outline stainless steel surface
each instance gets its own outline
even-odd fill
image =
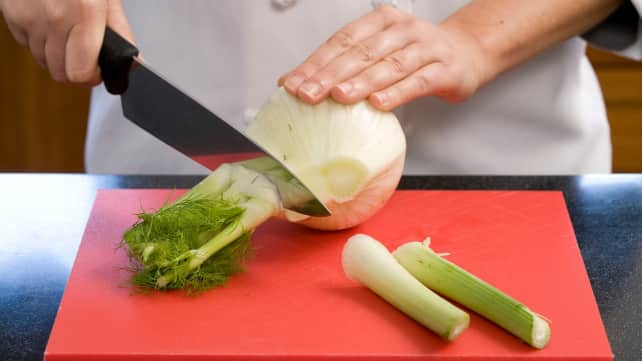
[[[278,188],[284,208],[312,216],[327,216],[331,214],[323,204],[291,171],[288,167],[260,146],[166,80],[139,59],[135,59],[136,64],[129,74],[129,87],[121,97],[124,115],[133,122],[162,141],[212,170],[220,164],[222,159],[229,161],[231,156],[236,161],[265,157],[271,158],[257,162],[249,162],[245,165],[267,175]]]

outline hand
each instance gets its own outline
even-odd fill
[[[390,110],[418,97],[437,96],[449,101],[461,101],[473,94],[483,82],[482,52],[475,38],[454,27],[439,26],[420,20],[393,7],[382,6],[345,26],[322,45],[300,65],[279,80],[286,90],[310,104],[316,104],[329,95],[339,103],[352,104],[367,98],[373,106],[381,110]]]
[[[0,0],[0,9],[13,36],[20,45],[28,47],[36,60],[41,66],[49,71],[53,80],[91,86],[100,83],[100,73],[97,63],[98,55],[103,41],[104,29],[107,24],[130,41],[134,40],[123,10],[120,0]]]

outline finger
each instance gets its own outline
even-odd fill
[[[419,97],[434,95],[438,95],[450,87],[449,80],[444,67],[442,63],[436,62],[423,67],[416,72],[387,88],[371,94],[368,99],[373,106],[379,110],[388,111],[413,100]]]
[[[65,66],[66,75],[70,82],[91,86],[100,83],[100,78],[98,66],[98,55],[102,44],[106,22],[107,10],[106,4],[99,2],[97,3],[90,3],[81,9],[78,9],[81,13],[82,22],[75,24],[70,30],[66,45]]]
[[[47,16],[48,35],[45,46],[45,53],[46,63],[52,78],[56,81],[61,82],[68,82],[65,67],[65,53],[68,36],[73,23],[72,18],[68,16],[67,9],[59,2],[52,1],[46,3],[45,9]]]
[[[360,73],[386,56],[418,40],[416,33],[410,23],[402,23],[393,25],[385,30],[374,35],[360,43],[357,44],[347,51],[335,58],[327,65],[303,83],[298,90],[298,94],[302,99],[312,103],[316,103],[329,94],[332,88],[338,83],[348,79]],[[312,93],[307,90],[311,89],[318,89],[322,90]]]
[[[356,44],[385,29],[395,23],[408,18],[408,15],[392,7],[386,6],[382,6],[355,21],[343,27],[331,37],[308,57],[302,64],[297,67],[284,78],[282,83],[286,90],[293,94],[297,93],[298,88],[305,80],[313,75],[335,58],[354,46]]]
[[[37,12],[27,10],[28,7],[26,3],[22,1],[4,2],[0,1],[2,13],[9,30],[17,43],[24,47],[29,47],[29,42],[27,29],[29,29]]]
[[[46,23],[39,20],[45,18],[45,14],[43,8],[39,2],[12,1],[3,3],[3,14],[8,20],[9,27],[19,43],[24,46],[28,47],[34,58],[41,67],[46,68],[46,64],[44,51],[47,32],[47,28]]]
[[[29,35],[28,42],[29,48],[34,58],[39,65],[44,69],[48,68],[47,67],[45,56],[45,47],[46,37],[36,32]]]
[[[28,37],[26,33],[21,28],[14,24],[8,21],[6,21],[9,30],[12,35],[18,44],[24,47],[28,47]]]
[[[341,83],[332,88],[331,95],[337,102],[345,104],[352,104],[364,99],[374,92],[384,89],[396,83],[426,65],[436,61],[437,56],[421,43],[413,43],[407,47],[397,51],[385,57],[380,61],[346,82]]]
[[[58,82],[66,82],[68,81],[65,68],[65,46],[67,38],[66,33],[61,34],[52,34],[47,40],[45,46],[45,54],[46,64],[52,78],[53,79]]]

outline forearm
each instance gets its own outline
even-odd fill
[[[571,37],[584,32],[602,21],[621,4],[623,0],[543,0],[533,1],[511,0],[474,0],[449,17],[441,24],[446,30],[453,31],[474,39],[471,43],[478,47],[478,56],[475,60],[480,75],[482,84],[490,81],[498,75],[516,65],[525,61],[552,46]]]

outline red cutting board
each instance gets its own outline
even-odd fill
[[[340,232],[319,232],[274,219],[261,226],[255,234],[255,257],[249,261],[246,272],[233,277],[225,287],[212,290],[196,297],[177,292],[145,295],[133,294],[126,284],[128,273],[121,269],[128,263],[123,249],[117,249],[122,232],[135,221],[134,213],[162,205],[172,191],[165,190],[101,190],[98,194],[63,297],[45,354],[45,360],[299,360],[357,359],[362,360],[486,360],[497,359],[540,360],[612,360],[611,352],[561,193],[534,191],[398,191],[385,208],[360,227]],[[340,255],[346,239],[357,232],[369,233],[392,249],[404,242],[432,237],[432,247],[438,252],[451,252],[449,259],[502,289],[552,321],[552,337],[547,349],[535,350],[482,318],[471,313],[471,326],[456,341],[448,343],[407,317],[366,289],[346,278],[341,270]]]

